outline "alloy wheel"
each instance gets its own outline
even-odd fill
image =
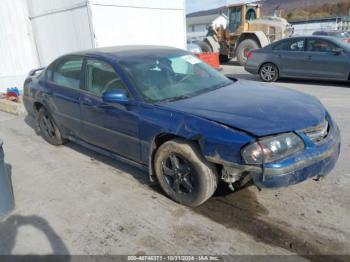
[[[178,155],[174,154],[170,154],[169,156],[162,161],[161,166],[162,173],[166,181],[175,193],[182,194],[189,194],[193,192],[195,186],[193,177],[194,171],[189,162],[182,157]]]
[[[271,65],[266,65],[262,67],[261,71],[261,75],[263,79],[263,80],[267,81],[271,81],[276,77],[277,71],[275,67]]]
[[[41,119],[41,128],[44,133],[50,138],[55,138],[56,135],[55,130],[54,124],[51,119],[49,115],[48,114],[44,114]]]

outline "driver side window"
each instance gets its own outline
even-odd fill
[[[334,44],[322,39],[308,39],[307,47],[307,51],[312,52],[330,52],[339,47]]]
[[[112,91],[116,89],[121,89],[128,90],[124,83],[121,79],[119,75],[115,71],[113,67],[107,63],[98,60],[92,59],[87,59],[86,69],[85,90],[97,96],[102,96],[103,92]]]
[[[255,20],[257,17],[256,11],[253,9],[249,9],[246,14],[246,20],[249,21]]]
[[[232,33],[236,32],[236,31],[239,27],[241,24],[242,9],[238,7],[236,8],[232,8],[229,12],[229,31]]]

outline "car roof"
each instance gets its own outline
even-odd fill
[[[333,41],[333,42],[336,41],[334,37],[330,36],[318,35],[308,35],[304,36],[296,36],[282,39],[272,43],[272,45],[274,45],[278,43],[282,43],[280,42],[296,39],[301,39],[305,38],[312,39],[323,39]]]
[[[318,32],[333,33],[340,33],[345,31],[343,30],[322,30],[320,31],[315,31]]]
[[[91,55],[96,56],[103,56],[114,57],[118,59],[146,55],[154,55],[168,53],[168,52],[173,53],[187,53],[187,51],[180,49],[172,47],[165,46],[143,45],[130,45],[126,46],[116,46],[97,48],[76,52],[67,55],[82,55],[87,56]]]
[[[315,35],[308,35],[304,36],[296,36],[282,39],[272,43],[269,45],[265,47],[265,48],[269,49],[272,48],[282,42],[285,41],[296,39],[322,39],[327,40],[333,43],[338,45],[343,48],[349,52],[350,52],[350,46],[349,44],[339,40],[339,39],[336,38],[331,36]],[[264,48],[260,49],[260,50],[264,49]]]
[[[307,35],[305,36],[297,36],[283,39],[283,40],[287,39],[291,39],[306,38],[316,38],[320,39],[319,38],[323,39],[334,40],[334,37],[329,36],[325,35]]]

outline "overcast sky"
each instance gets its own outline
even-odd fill
[[[186,8],[187,8],[186,12],[189,13],[190,13],[202,10],[207,10],[215,8],[226,5],[226,4],[237,3],[247,2],[248,1],[236,0],[186,0]]]

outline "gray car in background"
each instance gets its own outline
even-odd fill
[[[251,51],[247,53],[248,60],[245,66],[245,70],[253,74],[258,74],[263,81],[268,82],[273,82],[282,77],[318,79],[327,80],[335,80],[348,81],[350,70],[350,44],[344,42],[332,37],[322,36],[309,36],[305,37],[293,37],[275,42],[263,48]]]

